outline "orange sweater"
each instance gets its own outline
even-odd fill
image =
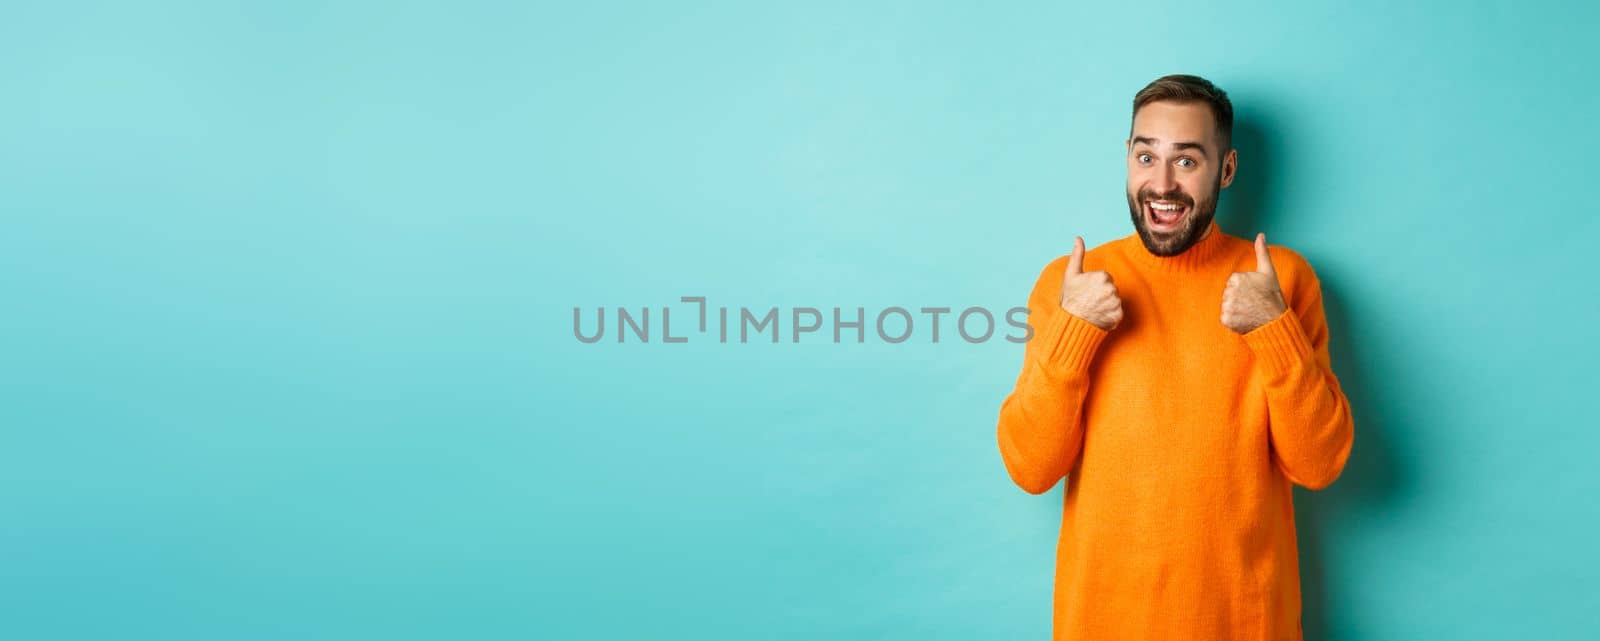
[[[1084,271],[1107,270],[1119,292],[1125,316],[1109,333],[1063,310],[1058,302],[1067,256],[1048,263],[1028,300],[1034,335],[1027,344],[1019,378],[999,410],[998,444],[1008,475],[1023,490],[1040,495],[1067,476],[1054,585],[1053,639],[1079,641],[1199,640],[1300,641],[1300,585],[1291,483],[1318,490],[1332,483],[1343,469],[1353,444],[1353,424],[1347,399],[1331,369],[1319,280],[1302,255],[1281,246],[1268,246],[1289,311],[1246,334],[1238,335],[1221,324],[1221,300],[1229,274],[1256,269],[1253,242],[1223,233],[1212,220],[1210,234],[1181,255],[1163,258],[1148,252],[1135,233],[1085,252]]]

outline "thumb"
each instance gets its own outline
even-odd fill
[[[1275,275],[1275,270],[1268,251],[1264,232],[1258,232],[1255,242],[1255,248],[1257,263],[1256,272],[1266,274]]]
[[[1069,275],[1078,275],[1083,273],[1082,267],[1084,251],[1084,244],[1080,236],[1076,236],[1074,248],[1067,265],[1066,272]]]

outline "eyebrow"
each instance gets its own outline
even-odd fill
[[[1196,149],[1200,151],[1202,155],[1209,155],[1207,149],[1202,143],[1189,141],[1173,142],[1173,148],[1178,150],[1191,149]],[[1138,136],[1133,139],[1134,144],[1144,144],[1156,147],[1158,140],[1148,137]]]

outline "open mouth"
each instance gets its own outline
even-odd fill
[[[1144,203],[1145,212],[1152,228],[1163,231],[1168,231],[1177,229],[1191,208],[1184,203],[1174,201],[1158,200],[1149,200]]]

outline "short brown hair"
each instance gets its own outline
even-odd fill
[[[1221,151],[1226,152],[1231,146],[1231,136],[1233,125],[1233,107],[1226,93],[1206,79],[1194,75],[1174,74],[1164,76],[1151,82],[1136,94],[1133,101],[1133,115],[1146,104],[1157,101],[1190,102],[1200,102],[1208,105],[1213,112],[1217,130],[1223,142]]]

